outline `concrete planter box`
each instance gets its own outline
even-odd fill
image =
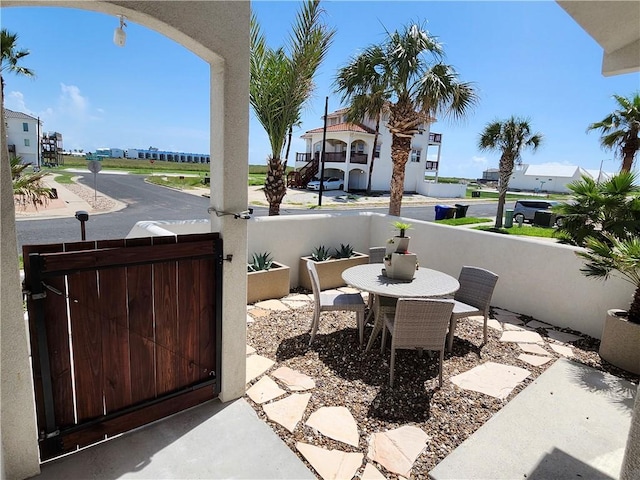
[[[290,267],[274,262],[271,269],[247,273],[247,303],[252,304],[259,301],[270,299],[278,299],[287,296],[290,291]]]
[[[316,267],[320,281],[320,289],[323,290],[341,287],[346,285],[341,276],[343,271],[353,266],[369,263],[369,256],[358,252],[354,252],[354,256],[349,258],[333,259],[320,262],[313,261],[310,256],[305,256],[300,258],[299,271],[299,285],[308,290],[312,290],[312,286],[306,264],[308,262],[313,262]]]
[[[626,317],[614,315],[618,312],[625,312],[616,308],[608,311],[603,330],[599,353],[602,359],[610,363],[615,366],[634,374],[640,374],[640,324],[636,324],[628,321]]]

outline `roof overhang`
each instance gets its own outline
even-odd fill
[[[602,75],[609,76],[640,71],[640,2],[635,0],[629,1],[605,0],[592,1],[574,0],[557,0],[558,4],[603,48]]]

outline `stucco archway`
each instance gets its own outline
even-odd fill
[[[249,32],[250,4],[244,1],[193,1],[25,1],[4,0],[1,7],[27,6],[68,7],[115,15],[124,14],[129,20],[154,30],[179,43],[209,63],[211,70],[210,120],[211,130],[210,141],[212,190],[211,205],[220,211],[244,211],[247,205],[248,141]],[[15,219],[7,150],[3,144],[0,158],[2,190],[0,201],[1,214],[2,274],[1,298],[2,346],[1,352],[2,478],[27,478],[40,472],[26,332],[22,310],[21,291],[18,274]],[[225,243],[224,255],[232,255],[233,261],[223,263],[223,301],[222,390],[219,398],[224,402],[243,395],[245,386],[246,295],[246,270],[247,226],[246,221],[212,215],[212,230],[221,232],[223,239],[234,239]],[[2,138],[6,137],[2,123]]]

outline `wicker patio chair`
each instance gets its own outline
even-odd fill
[[[370,264],[377,263],[382,264],[386,253],[386,247],[370,247],[368,252]],[[368,296],[367,307],[369,310],[368,314],[365,320],[365,324],[370,320],[374,313],[374,299],[375,295],[370,293]]]
[[[363,345],[364,335],[364,327],[365,305],[361,295],[358,293],[353,294],[320,292],[320,280],[315,266],[313,262],[307,262],[307,267],[311,281],[314,298],[314,315],[311,326],[311,330],[310,344],[313,342],[319,325],[320,314],[324,311],[352,311],[356,312],[356,317],[359,334],[360,347]]]
[[[454,304],[453,300],[443,300],[416,298],[410,299],[399,299],[394,314],[389,311],[383,313],[384,319],[381,352],[384,352],[387,330],[391,333],[390,386],[393,387],[394,381],[395,353],[396,349],[415,349],[435,351],[439,351],[439,386],[442,386],[442,375],[445,344],[448,326]]]
[[[487,344],[487,324],[490,304],[494,289],[498,279],[498,275],[488,270],[476,267],[464,266],[462,269],[458,279],[460,284],[460,289],[454,295],[455,304],[451,316],[449,328],[447,351],[451,352],[452,348],[454,335],[458,319],[480,314],[484,315],[483,338],[483,343]]]

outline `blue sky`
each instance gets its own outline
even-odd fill
[[[462,80],[475,83],[481,101],[464,122],[452,123],[442,118],[431,129],[443,134],[440,175],[476,178],[488,167],[497,167],[499,154],[477,150],[478,135],[489,121],[516,115],[529,118],[534,129],[544,135],[544,143],[535,154],[525,153],[524,163],[562,163],[598,170],[602,159],[604,171],[618,170],[620,162],[600,148],[598,133],[586,133],[587,124],[602,119],[615,108],[611,94],[629,95],[640,89],[640,73],[609,77],[601,75],[602,49],[554,1],[532,2],[440,2],[325,1],[326,22],[338,31],[329,53],[316,78],[317,88],[303,112],[303,125],[295,134],[292,152],[304,151],[304,142],[298,138],[305,131],[321,126],[325,96],[329,96],[330,111],[343,106],[331,87],[337,70],[364,47],[384,40],[384,31],[398,29],[412,21],[426,21],[428,30],[444,44],[447,62],[455,67]],[[2,7],[1,26],[19,34],[19,45],[31,51],[23,64],[37,72],[35,80],[6,75],[5,107],[41,117],[45,131],[61,131],[66,149],[82,148],[90,152],[99,147],[138,148],[153,147],[197,153],[209,153],[209,68],[203,60],[162,35],[129,21],[126,47],[120,48],[112,43],[113,30],[119,24],[116,17],[81,10],[44,7]],[[257,1],[252,4],[271,47],[283,45],[300,3],[294,2]],[[266,133],[251,115],[248,163],[264,164],[269,152]]]

